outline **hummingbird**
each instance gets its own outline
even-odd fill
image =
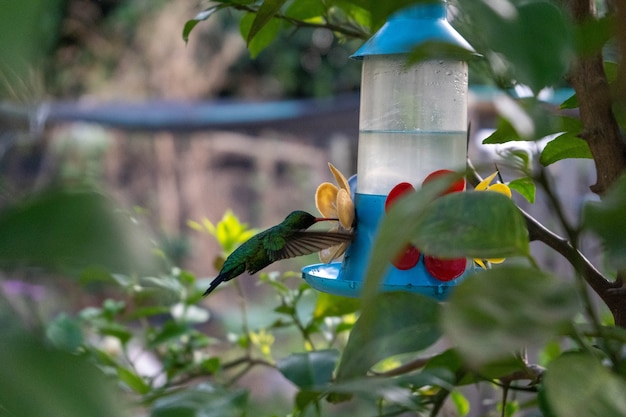
[[[309,254],[352,240],[354,236],[350,233],[317,231],[309,231],[305,230],[318,222],[325,221],[335,221],[339,219],[316,217],[304,211],[293,211],[279,224],[257,234],[242,244],[227,257],[218,275],[210,284],[209,288],[204,292],[203,296],[208,295],[221,283],[237,277],[246,271],[250,274],[255,273],[276,261]]]

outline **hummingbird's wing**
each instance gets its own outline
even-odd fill
[[[306,255],[343,243],[351,241],[355,237],[351,233],[329,232],[299,231],[292,234],[284,243],[280,249],[268,250],[269,255],[272,262],[283,259]]]

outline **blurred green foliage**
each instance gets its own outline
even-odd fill
[[[27,2],[11,1],[0,2],[0,62],[0,97],[9,97],[15,100],[20,100],[24,99],[24,80],[33,77],[43,79],[48,59],[59,37],[59,28],[63,15],[63,0],[31,0]],[[43,94],[43,90],[36,93]]]
[[[601,274],[580,251],[578,236],[592,233],[599,238],[610,269],[607,277],[623,269],[626,202],[626,176],[622,175],[599,202],[586,202],[581,220],[566,221],[556,185],[551,184],[543,166],[565,159],[591,156],[576,139],[584,128],[580,121],[547,111],[537,92],[560,83],[575,52],[601,52],[614,30],[610,18],[575,26],[556,2],[545,0],[498,2],[457,0],[466,28],[480,27],[471,40],[484,58],[481,65],[492,82],[505,88],[523,84],[530,87],[532,97],[520,100],[508,95],[496,131],[485,143],[505,143],[515,139],[534,140],[556,135],[538,162],[522,151],[510,154],[517,188],[530,200],[538,186],[554,205],[555,223],[568,234],[565,239],[524,215],[511,200],[489,192],[438,196],[449,185],[443,177],[396,204],[383,221],[360,301],[315,292],[295,274],[261,273],[258,285],[271,288],[273,299],[250,311],[245,299],[221,316],[201,301],[207,281],[170,263],[164,253],[139,231],[136,215],[115,208],[106,197],[80,183],[74,188],[56,188],[12,200],[0,213],[0,258],[2,269],[0,356],[6,359],[0,374],[0,414],[9,416],[38,415],[81,416],[90,415],[208,416],[278,415],[306,416],[360,414],[387,416],[405,413],[437,415],[449,398],[460,416],[471,412],[472,405],[463,395],[463,386],[480,383],[504,389],[498,406],[502,415],[512,416],[530,412],[556,417],[625,415],[626,331],[597,313],[582,275],[586,273]],[[269,54],[275,36],[293,28],[314,26],[311,36],[327,37],[329,29],[339,39],[372,33],[395,9],[418,1],[378,2],[364,1],[309,2],[229,0],[216,2],[220,8],[247,13],[241,30],[257,58],[282,71],[302,63],[283,65]],[[483,258],[512,257],[506,263],[472,275],[459,285],[444,305],[410,293],[378,293],[378,286],[391,259],[408,241],[427,246],[433,255]],[[74,310],[62,304],[52,318],[41,316],[42,304],[52,298],[53,283],[73,280],[82,285],[106,285],[106,297]],[[268,370],[262,382],[288,381],[296,392],[292,402],[266,408],[237,383],[257,368]],[[552,238],[552,247],[569,261],[576,272],[567,278],[539,268],[529,251],[530,230]],[[215,225],[208,220],[190,224],[197,230],[213,235],[221,245],[224,257],[253,233],[231,213]],[[615,65],[605,65],[608,82],[617,83]],[[576,96],[563,103],[562,108],[575,109],[579,101]],[[27,39],[26,28],[16,27],[17,42]],[[537,364],[525,352],[529,347],[539,350]],[[611,297],[623,297],[623,287],[615,284]],[[28,61],[39,55],[27,49],[20,51]],[[298,76],[292,91],[306,92]],[[598,32],[588,43],[581,40],[592,29]],[[444,339],[451,346],[444,350],[436,344]],[[280,31],[262,29],[280,23]],[[44,280],[54,273],[61,280]],[[519,400],[521,391],[531,400]]]

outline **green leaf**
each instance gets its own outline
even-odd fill
[[[131,389],[139,394],[146,394],[150,392],[151,388],[143,379],[143,378],[134,372],[128,369],[120,366],[117,370],[117,376],[119,380],[127,385]]]
[[[115,393],[114,386],[109,384],[101,371],[81,357],[51,348],[24,334],[16,334],[8,335],[6,331],[0,334],[0,357],[4,358],[0,375],[0,414],[8,416],[95,417],[128,416],[124,409],[124,398]]]
[[[359,310],[361,304],[360,299],[344,297],[322,292],[318,295],[313,316],[316,319],[321,319],[327,317],[337,317],[353,313]]]
[[[334,349],[328,349],[309,352],[292,354],[278,361],[277,364],[279,371],[290,381],[300,388],[304,389],[322,386],[330,382],[339,357],[339,352]]]
[[[454,375],[446,369],[432,369],[392,378],[368,377],[361,376],[348,380],[342,380],[332,385],[327,389],[332,392],[328,400],[335,403],[346,399],[353,395],[357,395],[363,398],[378,402],[381,398],[392,404],[396,404],[407,408],[410,410],[415,410],[426,411],[423,409],[419,409],[420,405],[415,403],[415,390],[424,387],[440,387],[447,390],[454,389],[450,382],[454,380]]]
[[[596,53],[600,53],[605,44],[614,36],[616,28],[616,19],[614,15],[599,18],[589,19],[574,28],[577,53],[584,56],[588,56]]]
[[[579,417],[622,416],[626,415],[626,398],[623,394],[626,390],[626,385],[622,379],[613,374],[592,356],[580,353],[564,355],[550,363],[544,375],[545,396],[550,408],[556,417],[574,416]]]
[[[389,1],[369,0],[369,6],[371,13],[372,27],[372,31],[378,30],[392,14],[403,8],[419,3],[433,3],[433,0],[401,0]]]
[[[170,276],[160,276],[156,277],[150,276],[143,276],[139,278],[139,282],[141,290],[157,290],[165,294],[172,293],[176,296],[182,294],[185,290],[185,289],[179,280],[174,277]]]
[[[509,167],[516,171],[518,171],[526,176],[530,176],[532,172],[533,168],[533,164],[532,157],[528,150],[510,146],[498,151],[499,155],[501,156],[504,161],[504,164]]]
[[[82,285],[88,284],[94,282],[107,282],[105,283],[117,282],[113,277],[111,273],[105,269],[101,267],[93,266],[95,267],[88,267],[84,269],[80,272],[79,280]]]
[[[471,275],[455,289],[443,314],[443,326],[447,337],[472,366],[479,366],[510,357],[524,347],[538,346],[563,332],[570,324],[579,307],[576,291],[571,284],[554,279],[551,275],[533,268],[518,266],[502,266]]]
[[[155,347],[162,343],[167,342],[173,339],[176,339],[185,334],[189,329],[188,323],[180,323],[173,320],[168,320],[163,326],[160,330],[152,339],[149,346],[154,348]]]
[[[493,68],[501,68],[500,73],[512,73],[512,78],[521,84],[527,85],[536,93],[546,86],[558,85],[569,66],[574,52],[574,42],[573,29],[567,16],[554,2],[546,0],[533,0],[521,2],[461,2],[462,12],[476,28],[481,28],[476,34],[489,50],[481,51],[492,64]],[[493,5],[505,3],[502,8]]]
[[[327,11],[327,7],[322,0],[302,0],[298,1],[294,1],[285,11],[285,15],[291,18],[306,21],[316,20],[322,16]]]
[[[468,415],[470,410],[470,404],[468,399],[459,391],[456,390],[451,393],[451,399],[456,409],[457,415],[462,417]]]
[[[214,6],[204,10],[196,15],[193,19],[188,20],[185,24],[183,28],[182,36],[185,43],[187,43],[189,39],[189,35],[193,29],[199,22],[207,20],[212,14],[221,8],[220,6]]]
[[[626,239],[623,237],[626,236],[626,175],[622,175],[608,191],[601,202],[590,202],[586,204],[583,210],[583,227],[593,232],[602,240],[609,263],[616,269],[622,269],[626,268]]]
[[[105,335],[114,337],[120,340],[121,344],[126,344],[133,336],[132,332],[127,328],[121,324],[113,322],[102,326],[98,327],[98,331],[101,335]]]
[[[439,339],[440,333],[437,325],[439,309],[438,303],[427,297],[417,294],[402,292],[389,292],[376,295],[369,303],[355,324],[342,357],[337,373],[337,380],[343,380],[363,375],[374,365],[380,361],[396,354],[419,351],[431,345]]]
[[[266,47],[270,45],[277,36],[281,27],[281,21],[277,19],[272,19],[264,25],[255,36],[254,38],[249,41],[247,45],[251,58],[256,58]],[[249,13],[242,18],[240,22],[240,30],[244,38],[247,38],[252,26],[255,16],[254,14]]]
[[[336,10],[331,7],[331,12],[339,14],[339,11],[343,12],[346,20],[350,20],[352,21],[362,28],[363,32],[368,33],[366,28],[370,28],[370,33],[374,33],[371,27],[371,20],[370,5],[373,4],[368,0],[336,0],[331,3],[339,9]],[[369,39],[368,35],[363,39]],[[376,4],[376,2],[372,3]]]
[[[145,307],[135,308],[133,311],[129,313],[129,319],[136,319],[166,314],[170,312],[170,308],[166,306],[149,306]]]
[[[310,404],[317,402],[320,398],[320,393],[316,391],[311,391],[301,390],[297,392],[295,399],[295,404],[298,410],[304,411]]]
[[[220,369],[221,364],[221,360],[217,357],[212,357],[202,361],[201,366],[202,370],[208,374],[212,374],[216,372]]]
[[[247,34],[246,41],[249,46],[251,42],[260,32],[274,17],[280,10],[283,5],[285,4],[286,0],[264,0],[258,10]]]
[[[82,345],[84,339],[82,330],[78,320],[71,318],[66,313],[61,313],[53,320],[48,325],[46,331],[46,335],[56,347],[72,352],[76,352],[78,348]]]
[[[226,390],[220,387],[207,384],[200,384],[178,391],[174,391],[170,394],[159,397],[154,403],[150,417],[242,417],[245,413],[245,409],[247,401],[247,392],[243,390]]]
[[[532,204],[535,202],[536,188],[535,184],[532,178],[527,177],[523,177],[511,181],[507,184],[511,189],[516,191]]]
[[[535,141],[556,133],[563,132],[579,133],[582,129],[582,122],[576,118],[555,114],[547,109],[545,103],[533,97],[516,99],[507,96],[503,96],[496,100],[497,107],[500,115],[496,125],[496,130],[490,136],[483,140],[483,144],[499,144],[514,141]]]
[[[545,166],[547,166],[562,159],[577,158],[581,158],[592,159],[592,155],[587,142],[574,134],[570,133],[564,133],[549,142],[548,142],[542,151],[540,157],[540,163]]]
[[[443,368],[449,370],[453,374],[457,374],[461,372],[463,367],[462,360],[458,353],[455,349],[448,349],[430,358],[424,367],[425,370],[435,369],[439,368]]]
[[[427,41],[421,43],[417,48],[412,49],[408,57],[407,65],[411,65],[426,60],[435,58],[440,59],[449,59],[467,61],[476,58],[476,52],[464,48],[459,46],[444,42],[436,41]]]
[[[110,202],[103,196],[93,192],[74,192],[66,190],[53,190],[13,205],[0,213],[0,264],[5,266],[24,265],[45,267],[55,269],[67,269],[78,270],[88,267],[99,266],[115,272],[135,272],[148,269],[151,259],[151,250],[148,240],[142,238],[142,231],[124,214],[116,213]]]
[[[509,121],[502,117],[498,117],[496,124],[496,130],[490,135],[482,141],[482,144],[500,144],[509,142],[514,141],[523,140]]]
[[[446,195],[434,201],[413,221],[411,241],[426,254],[447,258],[467,257],[474,258],[502,258],[528,255],[529,251],[528,233],[523,217],[511,199],[502,194],[494,192],[465,192]],[[393,219],[390,225],[397,233],[402,227],[406,228],[411,219]],[[404,239],[402,235],[398,234],[397,239]]]
[[[619,73],[619,67],[617,63],[612,61],[604,61],[603,64],[604,69],[607,79],[608,83],[612,83],[616,81]]]
[[[573,93],[573,95],[564,101],[563,101],[559,107],[561,109],[574,109],[579,107],[577,95]]]

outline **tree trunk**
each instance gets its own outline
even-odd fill
[[[610,87],[604,71],[602,54],[599,52],[589,56],[579,56],[575,60],[568,78],[575,90],[577,95],[580,113],[580,117],[584,127],[581,137],[587,141],[596,164],[596,184],[591,187],[592,191],[602,196],[615,180],[623,173],[626,166],[626,145],[620,133],[619,126],[613,112],[613,102]],[[590,0],[570,0],[569,4],[571,13],[575,23],[579,24],[595,18],[594,2]]]
[[[620,132],[620,128],[614,113],[614,105],[622,103],[621,110],[625,109],[626,92],[612,93],[604,69],[602,52],[598,52],[588,56],[578,56],[574,61],[568,78],[576,92],[583,129],[581,136],[588,144],[596,166],[597,179],[591,190],[602,197],[609,188],[626,170],[626,143]],[[586,276],[587,281],[607,305],[612,313],[617,326],[626,327],[626,271],[621,271],[617,276],[616,282],[597,285]],[[575,23],[580,24],[596,18],[594,0],[568,0],[569,9]],[[614,11],[617,19],[617,44],[621,51],[626,51],[626,30],[619,18],[626,15],[626,9],[623,1],[617,4]],[[626,86],[626,69],[624,64],[626,57],[622,54],[616,84],[618,88]]]

